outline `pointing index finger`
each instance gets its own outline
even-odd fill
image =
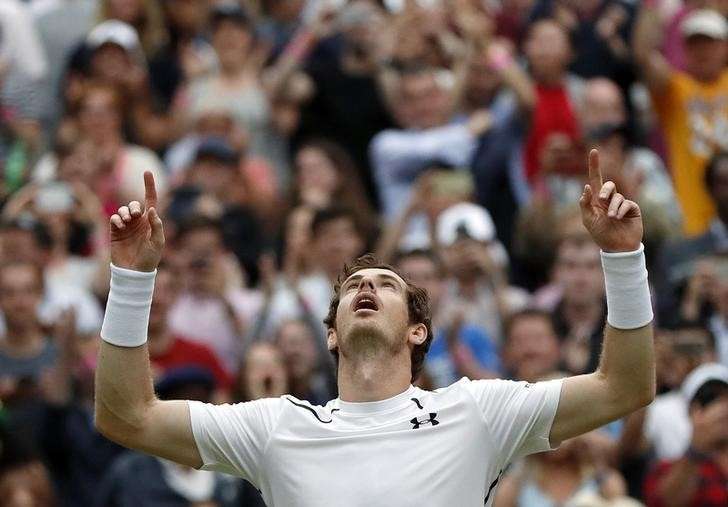
[[[157,202],[157,194],[153,174],[149,171],[145,171],[144,175],[145,193],[145,209],[149,210],[148,209],[152,207],[156,208]]]
[[[597,195],[603,185],[603,181],[599,163],[599,155],[598,150],[593,149],[589,152],[588,161],[588,179],[593,195]]]

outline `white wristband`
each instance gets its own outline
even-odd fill
[[[602,265],[604,270],[608,313],[607,320],[610,326],[619,329],[635,329],[646,325],[653,320],[653,314],[644,251],[644,247],[641,243],[637,251],[611,253],[601,252]]]
[[[152,272],[143,272],[120,268],[111,264],[111,283],[101,334],[103,340],[116,346],[129,347],[137,347],[147,342],[147,330],[152,300],[156,270]]]

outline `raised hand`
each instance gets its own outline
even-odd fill
[[[144,207],[137,201],[132,201],[126,206],[120,207],[117,213],[110,218],[111,256],[112,263],[118,267],[139,271],[153,272],[159,263],[165,241],[162,222],[156,210],[157,202],[157,195],[153,175],[148,170],[144,173],[145,193],[145,202]]]
[[[621,194],[617,192],[616,186],[613,181],[602,182],[598,151],[594,149],[589,153],[588,165],[589,169],[589,178],[579,202],[581,207],[582,221],[594,240],[603,251],[609,252],[633,251],[638,249],[642,240],[643,232],[643,226],[640,208],[635,202],[628,200]]]

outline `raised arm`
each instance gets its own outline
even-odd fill
[[[647,405],[655,398],[655,363],[653,347],[652,313],[644,257],[641,244],[643,229],[639,206],[618,193],[613,182],[602,183],[597,150],[592,150],[589,156],[589,181],[580,200],[583,222],[597,244],[601,247],[607,293],[608,315],[601,360],[596,372],[569,378],[564,381],[559,403],[550,434],[551,444],[585,433]]]
[[[97,429],[108,438],[124,446],[169,459],[193,467],[200,467],[202,461],[192,434],[188,404],[184,401],[161,401],[154,395],[146,336],[156,268],[160,260],[164,242],[162,223],[156,211],[157,198],[153,176],[149,171],[144,174],[146,192],[144,208],[139,202],[134,201],[120,208],[110,219],[111,237],[112,280],[103,328],[95,380],[95,424]]]
[[[671,71],[670,65],[658,49],[661,42],[661,35],[662,27],[656,1],[643,1],[637,18],[632,42],[634,59],[648,88],[654,93],[661,93],[667,86],[669,82]]]

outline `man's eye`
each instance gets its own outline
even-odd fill
[[[382,286],[388,288],[396,288],[395,284],[392,282],[383,282]]]

